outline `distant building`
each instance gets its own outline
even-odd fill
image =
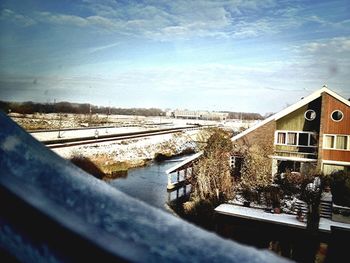
[[[228,115],[228,113],[217,112],[205,111],[200,111],[182,110],[176,110],[172,112],[172,116],[175,118],[189,119],[202,120],[218,120],[222,121],[227,119]]]
[[[350,175],[350,102],[326,87],[323,88],[302,99],[296,103],[264,120],[256,125],[233,137],[232,140],[237,144],[254,145],[252,144],[268,145],[272,152],[266,153],[270,157],[272,174],[280,173],[284,172],[288,169],[292,171],[302,172],[307,172],[309,168],[318,168],[325,174],[330,174],[337,170],[343,170],[346,174]]]

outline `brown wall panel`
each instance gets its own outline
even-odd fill
[[[325,134],[345,134],[350,135],[350,107],[331,96],[325,93],[323,97],[323,106],[322,108],[323,112],[322,117],[323,115],[323,121],[322,119],[323,125],[323,131],[321,131]],[[338,122],[333,121],[331,117],[331,115],[334,110],[339,110],[343,112],[344,116],[342,120]]]
[[[324,93],[322,98],[323,102],[322,109],[322,114],[320,138],[320,147],[323,143],[323,134],[341,134],[350,135],[350,107],[326,93]],[[322,154],[318,157],[324,160],[330,160],[339,161],[350,162],[350,151],[326,150],[322,150]],[[338,122],[332,121],[331,115],[334,110],[338,110],[342,111],[344,116],[342,120]]]
[[[350,151],[346,151],[328,150],[323,150],[323,159],[326,160],[330,160],[346,162],[350,162]]]

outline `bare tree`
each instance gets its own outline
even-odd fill
[[[244,159],[241,170],[241,177],[240,186],[244,189],[248,189],[253,190],[261,187],[265,187],[271,184],[272,180],[271,161],[268,155],[272,150],[266,145],[260,145],[254,144],[253,146],[247,147],[241,149],[242,154],[244,157]]]
[[[216,128],[208,140],[204,150],[203,156],[194,167],[195,174],[193,178],[193,196],[202,200],[208,199],[217,201],[226,200],[233,197],[233,181],[230,172],[229,159],[230,153],[232,150],[231,133]]]

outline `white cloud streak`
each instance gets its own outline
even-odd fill
[[[212,1],[207,0],[189,1],[184,0],[168,1],[147,1],[141,4],[133,2],[122,4],[116,1],[84,1],[85,5],[93,14],[85,17],[77,15],[42,12],[37,12],[27,16],[16,14],[8,9],[3,10],[1,17],[21,23],[25,26],[35,25],[37,23],[46,23],[54,25],[60,25],[80,27],[91,27],[102,33],[142,36],[154,40],[167,41],[197,37],[234,38],[250,38],[265,35],[272,35],[301,26],[306,23],[312,22],[325,26],[344,27],[349,25],[349,21],[330,22],[314,14],[303,14],[300,6],[291,7],[287,6],[280,7],[276,1],[272,0],[261,1],[257,0],[248,1],[238,0],[232,1],[228,0]],[[251,14],[251,18],[245,14]]]
[[[0,13],[0,20],[5,21],[9,21],[21,27],[28,27],[36,24],[36,21],[33,19],[27,16],[17,13],[10,9],[2,9]]]
[[[95,14],[90,16],[84,17],[77,15],[46,12],[35,12],[29,17],[20,16],[7,9],[3,10],[3,17],[14,20],[23,20],[22,23],[27,26],[36,24],[37,22],[55,25],[61,25],[81,27],[95,27],[103,32],[141,35],[156,40],[187,39],[193,37],[203,37],[207,36],[214,37],[253,37],[261,34],[270,33],[275,33],[281,30],[282,26],[273,28],[273,18],[260,18],[254,21],[246,21],[238,19],[243,10],[252,12],[261,9],[269,8],[277,4],[272,0],[264,1],[245,1],[241,0],[233,1],[224,0],[220,1],[212,1],[206,0],[192,1],[178,0],[169,2],[155,1],[149,1],[144,4],[130,3],[125,5],[121,5],[113,1],[103,1],[97,4],[96,1],[86,1],[90,10]],[[295,14],[289,9],[278,14],[285,20],[280,20],[278,24],[287,26],[291,23],[292,19],[284,19]]]

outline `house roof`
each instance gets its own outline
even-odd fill
[[[241,133],[237,135],[232,138],[232,141],[235,141],[240,138],[271,121],[274,121],[279,119],[300,108],[314,100],[320,97],[324,92],[337,99],[345,104],[350,107],[350,101],[347,100],[341,96],[329,89],[325,86],[322,87],[322,88],[318,90],[306,97],[300,100],[294,104],[284,109],[279,112],[260,122],[256,125],[249,128]]]

